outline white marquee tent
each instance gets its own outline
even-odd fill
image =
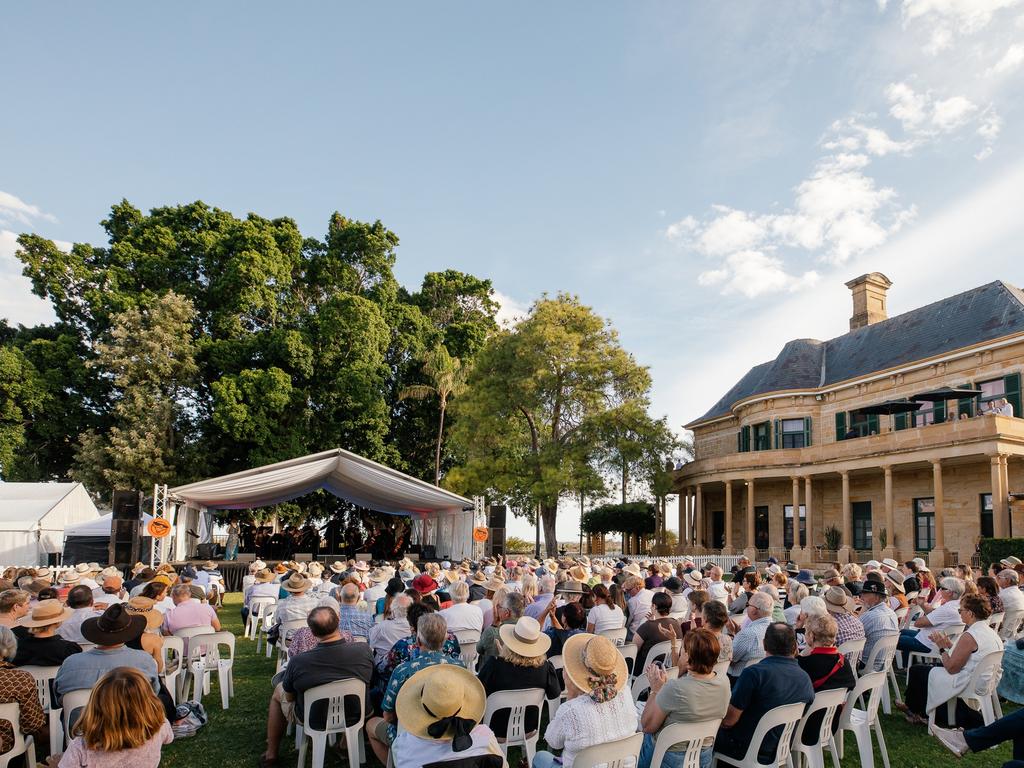
[[[82,483],[20,483],[0,482],[0,563],[8,565],[45,565],[48,553],[62,552],[65,529],[71,525],[97,519],[100,515]]]
[[[472,554],[473,504],[470,500],[343,449],[331,450],[169,489],[170,501],[186,502],[185,525],[176,525],[175,557],[180,560],[184,555],[184,536],[188,529],[200,531],[200,541],[211,528],[207,509],[245,509],[270,505],[291,500],[321,489],[362,507],[384,513],[412,517],[414,534],[420,543],[435,545],[438,554],[459,558]]]

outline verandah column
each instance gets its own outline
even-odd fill
[[[991,458],[991,473],[993,516],[993,533],[996,538],[1005,538],[1008,534],[1007,495],[1005,491],[1003,456],[997,454]]]
[[[689,487],[685,487],[678,495],[678,538],[676,550],[676,554],[681,554],[687,545],[685,534],[685,528],[687,512],[687,508],[689,503]]]
[[[732,484],[731,480],[724,480],[725,496],[725,525],[723,554],[733,554],[732,539],[733,506],[732,495]]]
[[[755,479],[752,477],[747,480],[746,486],[747,490],[746,519],[745,523],[746,533],[746,547],[743,553],[753,562],[756,557],[755,524],[754,499],[755,485]]]
[[[885,465],[884,470],[884,490],[885,520],[887,535],[887,545],[881,552],[881,557],[896,559],[897,550],[895,546],[896,528],[895,529],[894,506],[893,470],[891,465]]]
[[[792,476],[792,497],[794,528],[793,548],[789,554],[790,558],[798,561],[804,559],[802,555],[804,543],[800,538],[800,517],[799,513],[800,501],[800,478],[796,476]]]
[[[849,472],[841,471],[842,489],[842,539],[837,558],[840,563],[847,563],[854,560],[852,544],[853,534],[852,515],[850,497]]]
[[[814,561],[814,533],[812,507],[812,477],[809,475],[804,478],[804,489],[806,516],[806,536],[805,559],[809,565]]]
[[[929,567],[937,572],[946,566],[947,555],[944,538],[944,502],[942,468],[941,460],[934,460],[932,463],[933,471],[934,521],[934,545],[929,554]]]
[[[703,501],[701,485],[698,483],[695,487],[694,510],[694,546],[698,553],[704,548],[704,540]]]

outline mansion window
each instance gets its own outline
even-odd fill
[[[857,411],[839,412],[835,413],[836,433],[836,440],[854,439],[879,433],[879,417],[875,414],[864,414]]]
[[[851,507],[853,530],[853,549],[858,550],[870,551],[872,547],[872,513],[871,502],[866,501],[852,503]]]
[[[757,506],[754,508],[755,516],[755,545],[757,549],[763,550],[768,549],[770,544],[769,535],[769,506]]]
[[[773,447],[773,431],[774,433],[774,448],[803,448],[811,445],[812,419],[807,417],[779,419],[743,426],[737,434],[737,451],[742,452],[768,450]]]
[[[993,507],[993,498],[991,493],[980,494],[980,533],[983,538],[992,538],[994,534]]]
[[[794,548],[794,532],[793,509],[793,505],[785,505],[783,509],[784,516],[783,525],[784,548]],[[806,507],[800,504],[799,511],[800,548],[806,546]]]
[[[914,532],[915,550],[922,551],[928,551],[935,547],[935,507],[934,498],[914,498]]]

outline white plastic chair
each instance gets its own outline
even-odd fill
[[[20,706],[16,701],[0,705],[0,720],[5,720],[11,723],[13,734],[13,743],[11,749],[0,756],[0,768],[7,768],[13,758],[24,754],[26,765],[35,767],[36,763],[35,743],[32,736],[25,736],[22,732],[20,726]]]
[[[778,767],[786,766],[789,761],[793,734],[803,715],[805,705],[801,703],[780,706],[768,711],[760,720],[748,744],[747,750],[742,758],[734,758],[715,751],[712,767],[716,768],[720,765],[736,766],[740,768],[763,768],[767,766]],[[779,726],[783,727],[774,756],[770,763],[761,763],[758,759],[758,753],[768,732]]]
[[[476,645],[480,638],[481,633],[474,630],[460,630],[453,633],[459,642],[460,648],[460,656],[466,669],[471,671],[475,671],[478,654],[477,655]]]
[[[854,688],[849,694],[839,721],[838,730],[829,743],[834,765],[838,766],[843,753],[845,731],[852,731],[856,738],[862,768],[874,768],[874,762],[871,733],[873,727],[885,768],[890,768],[889,760],[880,722],[878,718],[878,710],[882,691],[886,684],[885,672],[873,672],[862,675]],[[856,708],[857,700],[867,693],[867,703],[864,709]]]
[[[634,678],[631,688],[631,694],[634,702],[639,702],[641,696],[648,692],[651,686],[648,677],[646,673],[642,673]],[[665,669],[667,680],[677,679],[679,670],[679,667],[671,667]]]
[[[181,638],[183,642],[183,658],[189,658],[190,643],[191,639],[199,635],[210,634],[216,632],[210,624],[205,626],[184,628],[175,631],[172,636]]]
[[[793,765],[797,768],[805,765],[809,768],[824,768],[824,748],[828,746],[832,736],[831,726],[837,711],[846,703],[847,691],[843,688],[831,690],[819,691],[812,702],[808,707],[794,733],[791,750]],[[816,713],[824,713],[817,733],[813,734],[816,740],[814,744],[810,746],[803,744],[803,735],[810,716]],[[837,763],[833,768],[840,768]]]
[[[275,605],[278,600],[274,597],[267,596],[261,597],[257,596],[250,599],[249,610],[244,630],[244,636],[250,639],[256,639],[257,628],[267,607]]]
[[[906,670],[906,679],[904,683],[909,684],[909,669],[916,663],[924,663],[936,665],[941,664],[941,655],[936,651],[931,652],[911,651],[908,658]],[[955,624],[943,630],[954,646],[957,642],[965,630],[965,624]],[[930,632],[935,631],[930,628],[924,628],[926,634]]]
[[[275,622],[277,606],[275,601],[275,604],[268,606],[264,611],[256,627],[256,650],[257,656],[261,651],[265,642],[267,645],[266,652],[269,659],[271,651],[269,647],[268,635]]]
[[[227,631],[197,635],[192,638],[188,653],[188,665],[189,679],[183,685],[183,698],[187,698],[189,680],[192,684],[195,700],[201,702],[203,695],[210,692],[212,674],[217,673],[223,710],[228,710],[230,697],[234,695],[233,686],[233,663],[235,648],[235,636]],[[221,646],[228,648],[227,658],[222,657]]]
[[[728,660],[724,660],[716,663],[713,668],[714,673],[718,676],[723,676],[727,675],[731,662]]]
[[[59,670],[59,666],[39,666],[27,665],[20,668],[24,671],[30,673],[36,682],[38,698],[43,711],[47,715],[50,746],[50,754],[56,755],[62,751],[63,735],[61,722],[62,708],[55,706],[51,696],[51,684]]]
[[[988,620],[988,623],[991,628],[998,633],[1000,632],[1005,616],[1005,612],[997,612],[991,614]]]
[[[592,746],[582,750],[577,754],[573,763],[574,768],[632,768],[636,765],[643,742],[643,733],[637,733],[622,739]]]
[[[891,684],[896,701],[902,702],[901,694],[894,671],[894,661],[897,655],[898,633],[877,639],[864,665],[864,673],[875,672],[884,672],[887,678],[887,682],[882,691],[882,709],[885,714],[891,714],[891,698],[889,689]],[[855,679],[859,679],[859,674],[855,665],[853,668]]]
[[[525,728],[526,713],[529,708],[538,708],[538,725],[540,721],[540,710],[544,707],[545,691],[539,688],[531,688],[522,690],[496,692],[488,695],[483,724],[490,726],[494,713],[503,710],[509,710],[508,723],[505,740],[498,742],[507,761],[509,746],[522,745],[530,765],[533,761],[539,736],[539,728],[528,735]]]
[[[162,638],[163,642],[162,654],[164,674],[164,683],[176,705],[180,699],[181,687],[184,676],[185,657],[184,648],[184,638],[168,636]]]
[[[287,663],[289,657],[288,650],[288,644],[293,633],[302,628],[307,626],[306,619],[295,619],[279,623],[279,634],[276,646],[278,654],[275,673],[280,671]],[[270,657],[272,647],[268,642],[267,651],[267,656]]]
[[[624,659],[626,663],[628,675],[632,676],[634,672],[638,672],[635,668],[638,650],[635,644],[630,643],[628,644],[615,646]]]
[[[1000,637],[1005,641],[1015,639],[1024,629],[1024,610],[1006,611],[999,632]]]
[[[308,742],[312,742],[312,768],[323,768],[328,740],[338,734],[344,733],[348,752],[349,766],[358,767],[362,761],[361,755],[363,751],[360,733],[364,726],[365,717],[364,704],[366,693],[365,683],[352,677],[308,689],[303,695],[304,711],[302,724],[297,726],[296,740],[299,745],[298,768],[304,768]],[[312,706],[316,702],[328,700],[325,726],[321,730],[310,727]],[[346,697],[355,697],[359,703],[359,718],[353,725],[347,725],[344,705]]]
[[[82,689],[67,692],[62,697],[62,724],[64,736],[64,745],[66,749],[71,740],[70,733],[72,722],[72,716],[76,715],[75,719],[77,722],[77,715],[88,703],[91,696],[91,689]]]
[[[654,748],[651,764],[651,768],[661,768],[662,762],[667,751],[682,752],[681,768],[699,768],[701,750],[706,739],[714,739],[721,723],[721,718],[707,721],[688,723],[678,723],[666,726],[659,732]],[[678,749],[672,749],[683,745]]]
[[[866,642],[866,638],[854,638],[843,643],[837,649],[838,653],[846,657],[846,661],[855,670],[863,652]]]
[[[564,671],[564,659],[560,654],[549,658],[548,660],[552,665],[556,672],[563,671],[558,676],[562,682],[561,685],[562,691],[560,696],[553,699],[547,699],[548,709],[549,721],[554,718],[560,705],[565,698]]]
[[[617,646],[622,646],[625,642],[627,635],[627,627],[622,627],[620,628],[600,631],[596,634],[609,638]]]
[[[662,641],[655,644],[649,649],[645,662],[645,666],[660,660],[665,668],[671,666],[671,641]],[[644,670],[638,670],[639,673]]]
[[[948,727],[954,727],[957,701],[963,699],[968,705],[982,713],[984,724],[989,725],[1002,716],[1001,706],[996,691],[1001,675],[1001,665],[1004,652],[1000,650],[987,654],[978,662],[964,691],[946,702]],[[928,713],[929,729],[935,724],[936,709]]]

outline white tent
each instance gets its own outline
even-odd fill
[[[177,525],[178,541],[176,548],[179,557],[183,547],[182,530],[209,528],[205,509],[245,509],[270,505],[294,499],[320,489],[365,508],[393,515],[410,516],[423,523],[424,536],[420,539],[421,543],[434,545],[439,552],[457,559],[472,552],[473,502],[465,498],[343,449],[327,451],[170,489],[169,498],[186,502],[185,525]]]
[[[81,483],[16,483],[0,482],[0,563],[11,565],[45,565],[48,553],[62,552],[65,528],[72,524],[93,520],[99,517],[99,512]]]

